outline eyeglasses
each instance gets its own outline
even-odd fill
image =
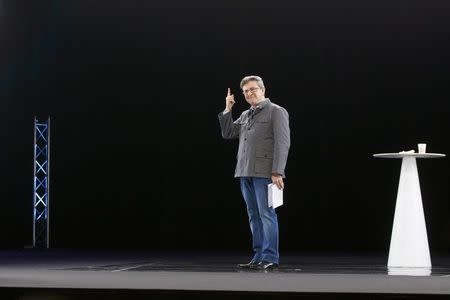
[[[252,93],[261,88],[259,87],[255,87],[245,90],[243,90],[243,93],[244,95],[250,93],[248,92]]]

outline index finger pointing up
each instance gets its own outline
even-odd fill
[[[227,96],[230,96],[231,95],[230,88],[228,88],[228,92]]]

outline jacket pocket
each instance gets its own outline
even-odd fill
[[[257,151],[255,157],[255,173],[266,174],[270,174],[271,172],[273,160],[273,154],[267,151]]]

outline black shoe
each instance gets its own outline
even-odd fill
[[[259,262],[254,268],[254,269],[261,270],[270,270],[277,269],[279,265],[277,263],[267,262]]]
[[[244,264],[238,264],[237,267],[243,269],[252,269],[256,266],[257,266],[259,262],[251,261],[251,262]]]

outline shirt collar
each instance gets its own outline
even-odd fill
[[[257,109],[262,110],[266,105],[270,103],[270,99],[268,98],[266,98],[258,104],[255,108],[252,107],[249,109],[253,110]]]

